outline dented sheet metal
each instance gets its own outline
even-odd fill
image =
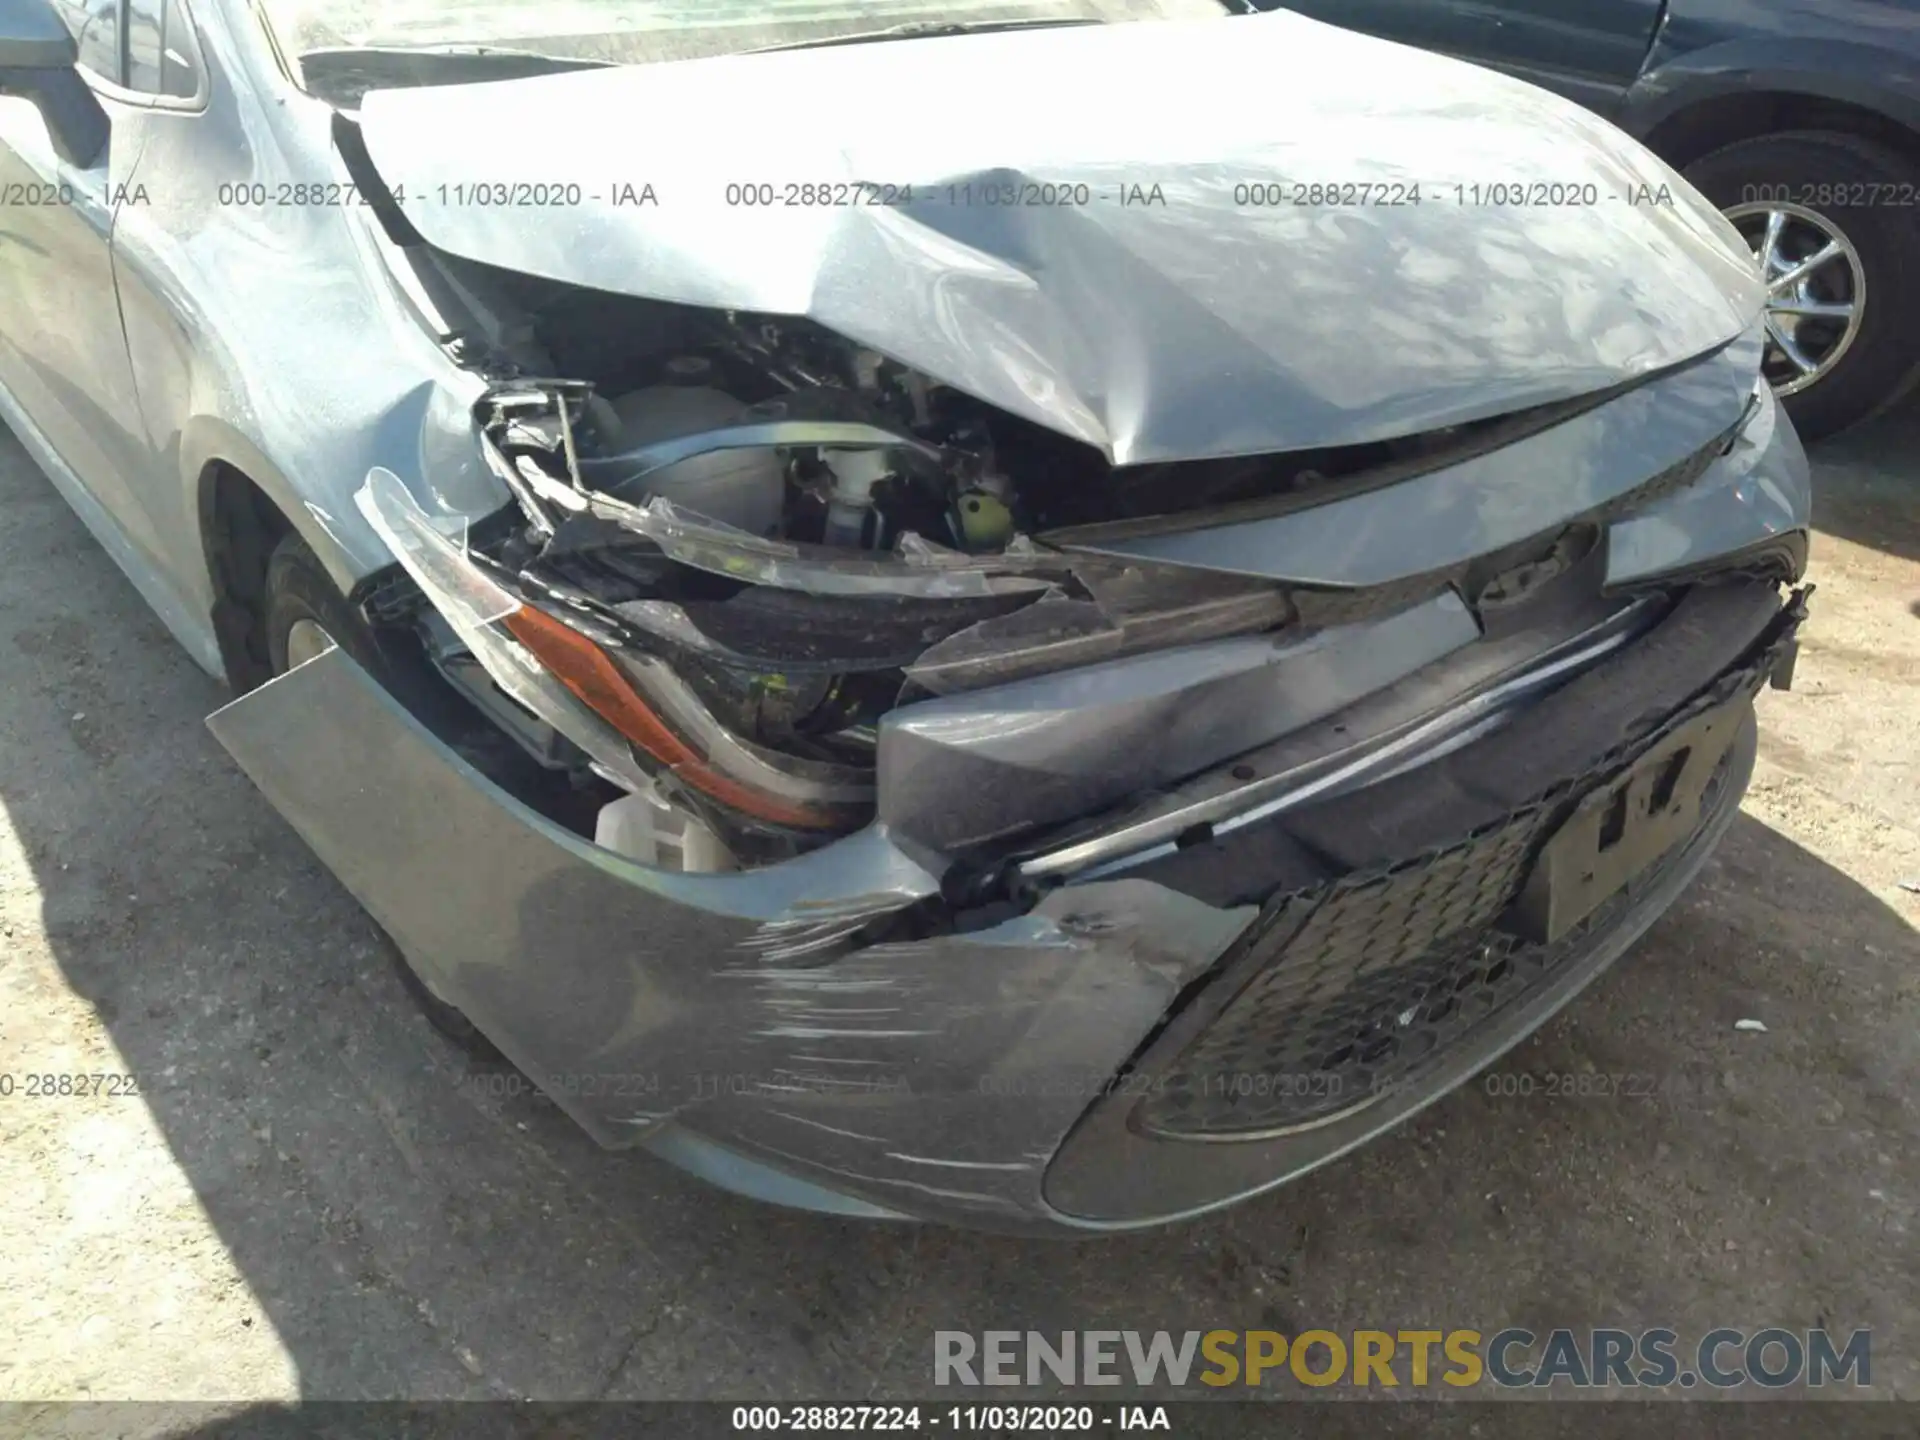
[[[1024,829],[1072,821],[1145,789],[1172,783],[1315,722],[1479,639],[1480,627],[1459,596],[1449,591],[1388,617],[1315,631],[1225,639],[1033,677],[981,691],[932,699],[893,710],[880,723],[877,768],[882,818],[900,834],[941,849],[968,846]]]
[[[1607,584],[1625,585],[1726,564],[1729,558],[1781,546],[1792,556],[1792,574],[1804,569],[1804,552],[1812,508],[1811,477],[1802,445],[1770,388],[1758,386],[1756,412],[1724,456],[1699,481],[1641,507],[1612,525],[1608,534]]]
[[[1096,553],[1313,585],[1362,587],[1385,584],[1452,567],[1612,505],[1632,505],[1637,491],[1661,488],[1664,477],[1691,469],[1697,478],[1713,467],[1752,397],[1762,341],[1757,327],[1713,355],[1660,377],[1530,436],[1415,477],[1289,513],[1109,541],[1076,542],[1074,548]]]
[[[802,316],[985,401],[1091,444],[1117,465],[1344,445],[1408,434],[1596,392],[1683,362],[1735,337],[1758,315],[1762,291],[1732,226],[1670,169],[1607,123],[1548,93],[1482,70],[1283,14],[1019,31],[755,54],[367,95],[360,117],[371,156],[425,239],[453,254],[580,285],[713,308]],[[1491,180],[1551,183],[1580,204],[1480,205],[1465,188]],[[473,201],[517,184],[580,188],[581,204],[535,212]],[[965,109],[965,123],[916,123],[932,96]],[[748,106],[714,105],[714,95],[752,96]]]
[[[1251,907],[1223,912],[1146,881],[1064,887],[1028,914],[976,933],[870,946],[824,963],[781,960],[782,945],[804,931],[895,912],[938,891],[936,880],[874,827],[788,863],[741,875],[689,875],[650,869],[593,846],[524,809],[450,753],[337,648],[215,713],[208,725],[245,771],[391,935],[433,990],[465,1012],[599,1141],[617,1146],[694,1132],[765,1165],[886,1206],[942,1208],[1009,1224],[1041,1215],[1040,1173],[1092,1092],[1120,1066],[1188,980],[1213,961],[1254,917]]]

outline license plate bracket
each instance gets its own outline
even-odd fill
[[[1751,695],[1741,694],[1692,718],[1639,757],[1625,773],[1588,791],[1541,848],[1502,926],[1525,940],[1549,944],[1562,937],[1697,828],[1705,792],[1752,706]]]

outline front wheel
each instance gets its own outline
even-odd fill
[[[1846,133],[1805,131],[1743,139],[1687,165],[1685,176],[1735,224],[1760,261],[1767,284],[1765,374],[1803,438],[1835,433],[1888,407],[1920,378],[1920,351],[1910,319],[1920,312],[1920,167],[1889,147]]]

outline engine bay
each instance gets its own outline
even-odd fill
[[[700,871],[777,862],[850,832],[873,818],[878,726],[897,707],[1164,647],[1327,624],[1405,605],[1463,577],[1433,575],[1389,593],[1313,591],[1247,575],[1102,555],[1085,543],[1136,529],[1205,525],[1327,498],[1330,490],[1389,483],[1554,421],[1564,406],[1339,450],[1112,467],[1095,448],[987,404],[802,319],[710,311],[486,271],[484,324],[452,334],[448,348],[488,383],[474,413],[483,458],[518,503],[454,541],[425,517],[397,481],[362,493],[359,503],[432,601],[412,613],[439,673],[542,765],[599,794],[596,840],[653,863]],[[1514,560],[1564,570],[1564,537]]]
[[[1115,514],[1088,501],[1108,467],[1091,449],[1000,412],[802,322],[726,315],[563,290],[519,337],[469,356],[491,383],[476,411],[484,457],[519,502],[506,525],[472,537],[463,557],[501,596],[427,646],[445,676],[502,722],[537,716],[548,728],[502,725],[549,766],[574,760],[631,793],[641,855],[696,869],[771,862],[845,833],[872,817],[875,726],[895,706],[1164,645],[1271,629],[1297,618],[1288,593],[1270,582],[1074,553],[1031,537]],[[413,541],[396,535],[397,554],[437,544],[399,491],[386,492],[385,529],[417,525]],[[491,620],[536,662],[504,686]],[[549,730],[577,744],[588,715],[612,732],[577,756]],[[457,577],[432,598],[443,615],[461,603]],[[520,714],[505,714],[483,690],[489,677]],[[556,676],[571,694],[565,702],[533,693]],[[673,806],[696,824],[665,824]],[[631,329],[606,310],[633,309]]]

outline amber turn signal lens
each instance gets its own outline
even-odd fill
[[[698,790],[737,810],[775,824],[820,829],[836,822],[826,811],[750,787],[714,769],[659,717],[607,653],[583,634],[534,608],[523,606],[505,617],[503,624],[562,684],[631,742]]]

